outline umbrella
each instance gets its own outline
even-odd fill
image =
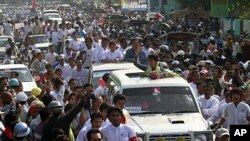
[[[130,24],[135,25],[148,24],[149,22],[150,21],[142,20],[132,20],[131,19]]]

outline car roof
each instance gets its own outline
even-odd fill
[[[3,64],[5,65],[0,65],[0,69],[6,69],[19,68],[26,68],[28,67],[23,64]]]
[[[122,70],[127,69],[125,70],[130,69],[136,69],[136,66],[132,63],[126,62],[122,62],[120,63],[99,63],[93,64],[91,70],[94,71],[99,71],[114,70]]]
[[[42,13],[51,13],[49,12],[54,13],[59,13],[59,11],[57,10],[46,10]]]
[[[42,36],[46,36],[46,34],[38,34],[36,35],[32,35],[29,37],[35,37]]]
[[[189,87],[189,85],[187,81],[181,77],[172,77],[164,78],[160,79],[152,80],[148,77],[142,77],[141,78],[140,73],[144,72],[142,70],[134,69],[131,69],[127,70],[121,70],[113,71],[110,76],[112,79],[114,81],[124,89],[129,88],[133,88],[152,87],[162,87],[166,86],[183,87]]]
[[[12,38],[13,40],[13,37],[11,36],[2,35],[1,37],[0,35],[0,38]]]

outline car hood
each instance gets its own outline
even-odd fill
[[[62,18],[48,18],[49,20],[61,22],[62,20]]]
[[[205,131],[209,128],[208,127],[207,123],[200,113],[187,113],[183,114],[164,114],[166,115],[160,114],[155,114],[135,115],[131,116],[128,120],[128,125],[129,125],[134,128],[137,133],[146,132],[152,134],[169,134],[184,133],[188,133],[188,131]]]
[[[36,43],[36,47],[39,48],[48,48],[50,43],[49,42],[47,43]]]
[[[32,82],[22,82],[23,87],[23,91],[26,92],[31,92],[31,90],[35,87],[37,87],[37,85],[35,81],[30,81]]]

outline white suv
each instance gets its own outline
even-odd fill
[[[126,108],[129,112],[131,116],[128,120],[128,124],[136,131],[141,141],[154,141],[157,139],[162,139],[168,141],[173,141],[184,138],[187,141],[194,140],[200,138],[204,141],[209,141],[213,140],[213,135],[206,121],[202,116],[200,108],[197,100],[194,93],[191,89],[187,81],[180,77],[167,78],[152,80],[146,77],[141,77],[142,71],[138,70],[125,70],[113,71],[110,77],[109,86],[109,93],[111,97],[117,94],[124,94],[127,98]]]

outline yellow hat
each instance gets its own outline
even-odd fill
[[[31,95],[37,96],[36,97],[40,95],[42,90],[38,87],[36,87],[31,90]]]

